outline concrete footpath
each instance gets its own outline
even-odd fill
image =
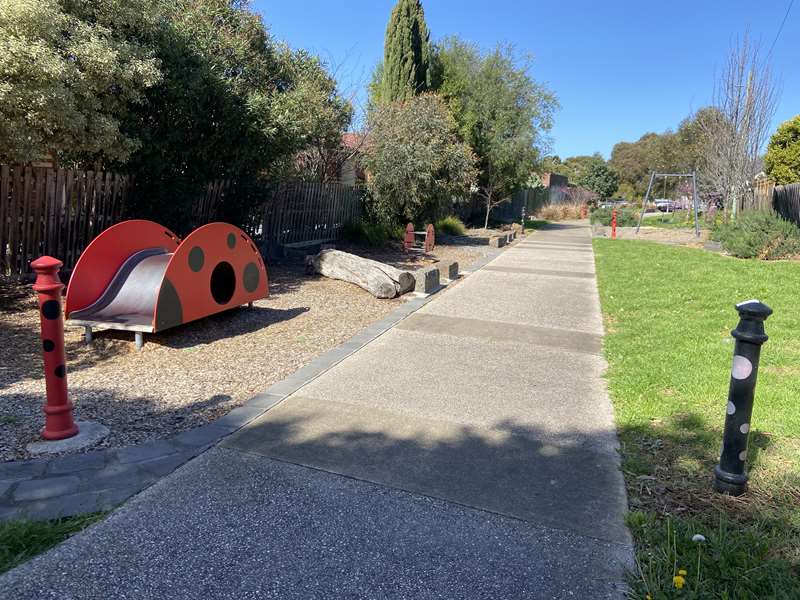
[[[623,598],[623,569],[632,563],[632,547],[623,519],[626,503],[611,406],[602,381],[602,326],[588,226],[574,223],[555,226],[530,235],[260,416],[210,450],[132,499],[103,522],[0,578],[0,598],[304,598]]]

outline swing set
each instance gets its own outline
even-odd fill
[[[664,182],[664,195],[666,196],[667,179],[672,178],[678,178],[679,181],[685,178],[691,180],[692,198],[692,207],[694,219],[694,224],[695,234],[698,238],[700,234],[699,227],[699,220],[698,216],[699,208],[699,201],[697,191],[696,172],[688,173],[662,173],[652,172],[645,197],[643,202],[639,220],[637,225],[636,232],[638,234],[646,212],[653,187],[656,178],[663,178]],[[667,208],[667,212],[669,212],[670,206],[668,203]]]

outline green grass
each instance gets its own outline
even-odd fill
[[[0,573],[7,571],[56,545],[105,516],[105,513],[95,513],[76,517],[47,521],[28,521],[20,520],[0,523]]]
[[[634,597],[671,598],[800,598],[800,371],[800,311],[796,310],[800,287],[800,262],[764,262],[733,259],[700,250],[633,241],[597,240],[595,244],[599,285],[606,329],[605,351],[609,366],[607,375],[622,445],[623,464],[632,512],[629,524],[637,544],[637,556],[641,570],[632,580]],[[775,310],[765,325],[770,339],[763,348],[748,454],[750,491],[736,500],[712,492],[712,469],[718,458],[733,347],[729,331],[738,323],[734,303],[751,298],[761,299]],[[686,587],[678,592],[671,580],[680,567],[687,570]],[[699,546],[690,540],[695,532],[708,539]],[[699,575],[695,566],[699,551],[709,553],[701,556]]]
[[[547,220],[537,219],[526,219],[524,225],[525,229],[527,230],[529,229],[534,230],[541,229],[551,222]]]

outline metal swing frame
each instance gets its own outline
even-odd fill
[[[699,201],[697,191],[696,172],[686,173],[662,173],[652,172],[645,197],[643,202],[639,220],[637,225],[636,232],[638,235],[646,211],[649,199],[656,177],[664,177],[666,183],[666,179],[670,177],[681,177],[690,178],[692,182],[692,201],[694,216],[694,222],[695,234],[698,238],[700,235],[698,211],[699,213]]]

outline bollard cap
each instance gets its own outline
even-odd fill
[[[30,265],[33,270],[37,272],[47,272],[54,271],[61,268],[64,264],[59,260],[49,256],[43,256],[35,260],[31,261]]]
[[[767,305],[758,300],[754,299],[752,300],[748,300],[737,304],[736,308],[742,318],[747,317],[758,320],[765,321],[774,311]]]
[[[741,341],[760,345],[764,343],[768,340],[764,327],[764,322],[773,312],[771,308],[758,300],[748,300],[735,305],[740,317],[740,320],[736,328],[730,333],[734,338]]]

